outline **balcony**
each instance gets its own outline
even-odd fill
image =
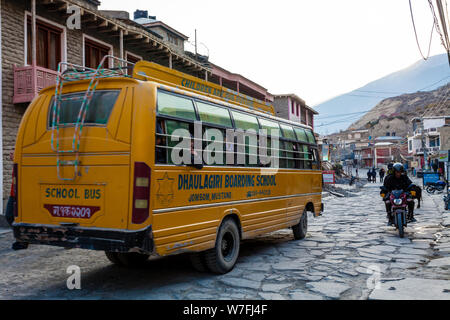
[[[40,67],[36,66],[30,66],[18,67],[14,66],[14,93],[13,102],[14,104],[21,103],[30,103],[33,99],[42,89],[56,84],[57,74],[59,74],[55,71]]]

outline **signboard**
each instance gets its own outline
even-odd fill
[[[440,151],[439,154],[438,161],[441,162],[448,162],[449,160],[449,155],[450,151]]]
[[[335,171],[323,171],[323,183],[326,184],[335,184]]]
[[[429,183],[434,183],[440,180],[439,178],[439,174],[438,173],[430,172],[423,172],[423,186],[425,186]]]

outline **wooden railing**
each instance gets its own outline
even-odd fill
[[[24,103],[31,102],[33,99],[42,89],[56,84],[57,72],[52,70],[36,66],[26,66],[22,67],[14,67],[14,92],[13,103]]]

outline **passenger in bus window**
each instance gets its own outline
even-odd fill
[[[192,136],[191,141],[191,163],[188,165],[193,167],[199,170],[203,169],[203,160],[201,154],[201,149],[199,154],[197,151],[194,145],[194,139]]]
[[[164,133],[162,120],[161,122],[158,119],[156,127],[157,131],[156,140],[156,156],[155,154],[156,163],[163,164],[167,163],[166,150],[165,145],[166,147],[166,140],[164,136],[163,135]]]

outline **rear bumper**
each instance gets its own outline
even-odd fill
[[[96,250],[116,252],[125,252],[136,251],[150,254],[153,253],[154,247],[153,235],[151,226],[145,229],[138,231],[114,230],[59,226],[50,226],[18,223],[13,224],[14,236],[18,242],[26,244],[35,244],[48,245],[69,248],[76,248]]]

